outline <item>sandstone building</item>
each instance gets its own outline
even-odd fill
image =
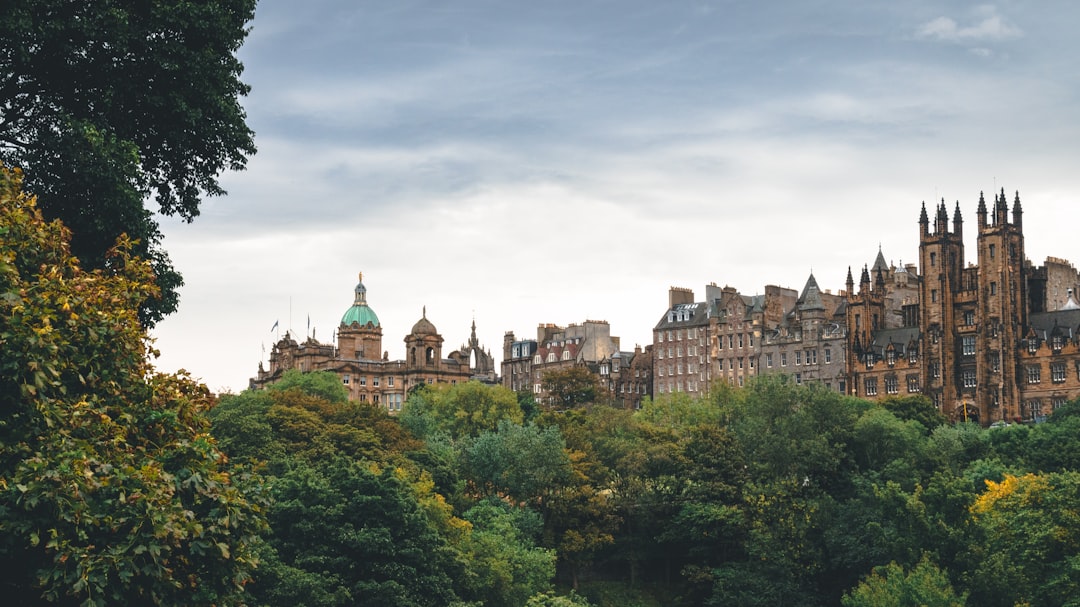
[[[479,346],[474,320],[469,343],[444,356],[443,349],[444,340],[426,314],[426,307],[404,340],[406,356],[404,360],[390,360],[388,352],[383,349],[383,330],[377,315],[367,302],[367,291],[361,277],[355,288],[353,304],[344,313],[336,333],[336,343],[329,344],[321,343],[310,337],[300,344],[288,333],[273,346],[267,370],[260,361],[257,376],[249,382],[252,388],[260,388],[277,381],[286,370],[297,369],[303,372],[328,371],[337,374],[348,391],[350,400],[375,403],[394,413],[399,412],[409,390],[419,385],[445,383],[454,384],[472,379],[494,383],[497,379],[491,354]]]

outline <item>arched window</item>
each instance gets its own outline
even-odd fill
[[[430,366],[435,363],[435,352],[433,348],[429,347],[426,350],[426,364]]]

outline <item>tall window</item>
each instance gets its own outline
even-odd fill
[[[780,366],[782,367],[786,367],[787,365],[787,353],[785,352],[781,352],[780,355]]]
[[[920,392],[919,379],[918,375],[907,375],[907,391],[910,393],[916,393]]]
[[[831,350],[830,348],[825,348],[824,351],[824,362],[829,365],[832,361]]]
[[[887,394],[898,394],[898,381],[897,377],[893,376],[889,376],[885,378],[885,386]]]
[[[801,351],[797,351],[793,354],[795,354],[795,365],[798,366],[802,364],[802,353]]]
[[[1026,373],[1027,383],[1032,384],[1041,383],[1041,366],[1037,365],[1030,365],[1025,368]]]
[[[962,380],[964,388],[972,388],[976,387],[977,383],[976,372],[975,370],[964,370],[962,373]]]
[[[965,356],[974,356],[976,349],[976,339],[974,335],[962,336],[962,354]]]
[[[767,368],[772,368],[773,366],[773,357],[772,353],[767,353],[766,356],[766,364]]]
[[[864,382],[865,394],[867,396],[873,396],[877,395],[877,378],[866,378]]]
[[[1064,362],[1055,362],[1050,365],[1052,382],[1055,383],[1061,383],[1065,381],[1066,377],[1066,366]]]

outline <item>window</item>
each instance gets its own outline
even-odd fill
[[[780,366],[782,367],[786,367],[787,365],[787,353],[783,352],[781,353],[780,354]]]
[[[992,243],[990,244],[989,245],[989,255],[990,259],[995,257],[996,249],[996,245]]]
[[[872,369],[875,363],[875,357],[872,352],[865,355],[865,363],[867,370]]]
[[[802,364],[802,353],[801,351],[797,351],[793,354],[795,354],[795,365],[798,366]]]
[[[1041,383],[1041,366],[1037,365],[1030,365],[1025,368],[1027,383],[1032,384]]]
[[[1056,353],[1062,349],[1064,345],[1064,340],[1063,336],[1059,335],[1054,335],[1051,339],[1051,346],[1052,350]]]
[[[1039,344],[1038,340],[1037,338],[1031,339],[1027,341],[1028,351],[1033,354],[1037,352]]]
[[[744,358],[740,357],[738,360],[738,367],[740,370],[743,369],[744,365]]]
[[[571,360],[571,355],[572,357],[571,351],[568,349],[563,351],[562,355],[562,359],[563,361],[567,361]]]
[[[796,385],[802,385],[802,374],[800,373],[796,373],[795,376],[795,381]]]
[[[350,378],[349,374],[345,374],[342,378],[342,382],[345,386],[350,384]]]
[[[683,365],[684,364],[681,363],[677,364],[677,373],[680,375],[684,374],[683,373]]]
[[[975,311],[965,311],[964,316],[964,325],[971,326],[975,325]]]
[[[609,368],[608,364],[602,364],[599,368],[599,373],[601,376],[605,376],[609,375]]]
[[[1065,381],[1066,377],[1066,366],[1064,362],[1055,362],[1050,365],[1052,383],[1061,383]]]
[[[373,387],[379,387],[380,385],[380,377],[376,376],[372,378],[372,383]]]
[[[539,395],[542,391],[542,385],[538,383],[534,384],[534,393]]]
[[[919,379],[918,375],[907,375],[907,389],[908,393],[916,393],[920,392]]]
[[[426,383],[430,385],[434,383],[432,378],[428,377],[430,378],[427,378]]]
[[[909,364],[913,364],[917,363],[918,357],[918,351],[916,347],[911,347],[908,351],[908,360]]]
[[[930,266],[933,267],[936,265],[936,253],[931,251],[930,256]]]
[[[358,376],[358,384],[361,386],[366,386],[367,382],[367,377],[365,376]]]
[[[661,359],[661,361],[664,357],[664,350],[663,348],[659,348],[658,351],[658,359]]]
[[[864,382],[865,396],[873,396],[877,395],[877,378],[866,378]]]
[[[886,360],[887,364],[891,367],[895,365],[896,361],[896,355],[895,350],[888,350],[886,353]]]
[[[542,363],[542,359],[540,355],[538,354],[534,356],[533,363],[538,365]]]
[[[885,378],[885,386],[887,394],[898,394],[898,381],[897,377],[893,376],[889,376]]]
[[[552,363],[556,362],[557,358],[556,354],[553,351],[548,353],[547,359],[546,359],[548,363]]]
[[[968,388],[973,388],[977,386],[976,371],[972,369],[962,371],[962,379],[963,387]]]
[[[1030,420],[1036,420],[1042,417],[1042,404],[1040,399],[1032,399],[1025,402],[1026,418]]]
[[[990,291],[990,295],[996,295],[997,293],[997,283],[995,282],[991,282],[989,286]]]
[[[807,364],[817,364],[817,350],[808,350],[806,353],[806,360]]]
[[[1067,402],[1067,399],[1063,397],[1054,397],[1051,402],[1052,410],[1056,410],[1062,406]]]
[[[744,345],[744,338],[743,334],[739,334],[738,337],[738,347],[743,349]]]
[[[662,365],[660,365],[658,371],[658,375],[662,378],[665,374],[665,367]]]
[[[929,371],[932,378],[937,379],[941,378],[941,370],[940,363],[934,362],[929,364]]]
[[[1000,353],[996,352],[992,352],[990,356],[990,367],[992,372],[996,373],[1000,372]]]
[[[683,355],[683,351],[681,346],[678,346],[676,349],[676,355],[680,357],[684,356]]]
[[[670,345],[667,349],[667,356],[668,358],[672,358],[673,356],[673,349]]]
[[[389,387],[393,387],[394,385],[394,376],[393,378],[392,376],[387,378],[387,386]]]
[[[824,360],[825,364],[831,364],[832,361],[831,350],[830,348],[825,348],[824,351]]]
[[[974,356],[976,349],[976,338],[972,335],[962,336],[962,354],[965,356]]]
[[[931,302],[937,302],[937,290],[932,288],[931,293]]]
[[[684,332],[682,329],[678,329],[676,333],[676,338],[679,342],[683,340]]]
[[[752,348],[754,347],[754,335],[752,334],[748,334],[748,346]]]
[[[658,335],[657,340],[658,343],[662,343],[664,340],[664,335],[663,331],[660,331],[656,334]]]

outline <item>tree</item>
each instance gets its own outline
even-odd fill
[[[469,477],[482,494],[490,496],[498,495],[512,497],[515,501],[538,505],[544,501],[544,497],[568,482],[571,474],[570,461],[566,451],[564,440],[557,427],[540,428],[533,424],[522,426],[503,420],[495,432],[485,432],[470,442],[464,449],[465,468]]]
[[[963,607],[966,603],[966,594],[957,595],[946,573],[940,569],[924,555],[923,559],[910,570],[906,571],[894,562],[886,566],[876,568],[874,572],[860,583],[850,594],[844,596],[842,602],[843,607]]]
[[[575,366],[570,368],[545,372],[542,378],[542,388],[549,395],[551,407],[567,409],[595,402],[600,392],[599,384],[595,376],[585,367]]]
[[[143,304],[140,320],[150,326],[176,309],[181,279],[161,247],[161,231],[143,201],[153,194],[163,215],[177,215],[189,222],[198,214],[202,197],[225,194],[217,179],[224,170],[241,170],[256,149],[239,100],[250,88],[239,80],[243,65],[234,56],[247,34],[246,24],[253,18],[256,0],[194,0],[185,2],[117,0],[81,3],[62,0],[10,0],[4,4],[0,32],[0,142],[0,161],[25,169],[28,189],[38,194],[46,217],[62,219],[74,232],[72,250],[86,268],[104,268],[117,237],[124,233],[137,242],[133,250],[151,262],[160,290],[159,299]]]
[[[10,604],[209,604],[228,605],[243,602],[242,585],[251,577],[259,535],[265,527],[263,490],[244,470],[231,467],[210,436],[202,413],[215,402],[208,389],[185,376],[156,374],[148,362],[149,343],[137,320],[139,305],[156,290],[148,264],[132,256],[130,243],[122,239],[109,259],[110,271],[85,271],[70,254],[67,229],[58,222],[45,223],[33,199],[21,193],[19,173],[0,168],[0,348],[5,352],[0,363],[0,567],[4,572],[0,588]]]
[[[523,421],[523,413],[514,392],[502,386],[489,386],[475,381],[460,384],[429,386],[410,395],[400,416],[402,424],[420,438],[426,438],[438,433],[442,433],[456,440],[465,437],[474,437],[485,431],[495,430],[503,420],[518,424]]]

